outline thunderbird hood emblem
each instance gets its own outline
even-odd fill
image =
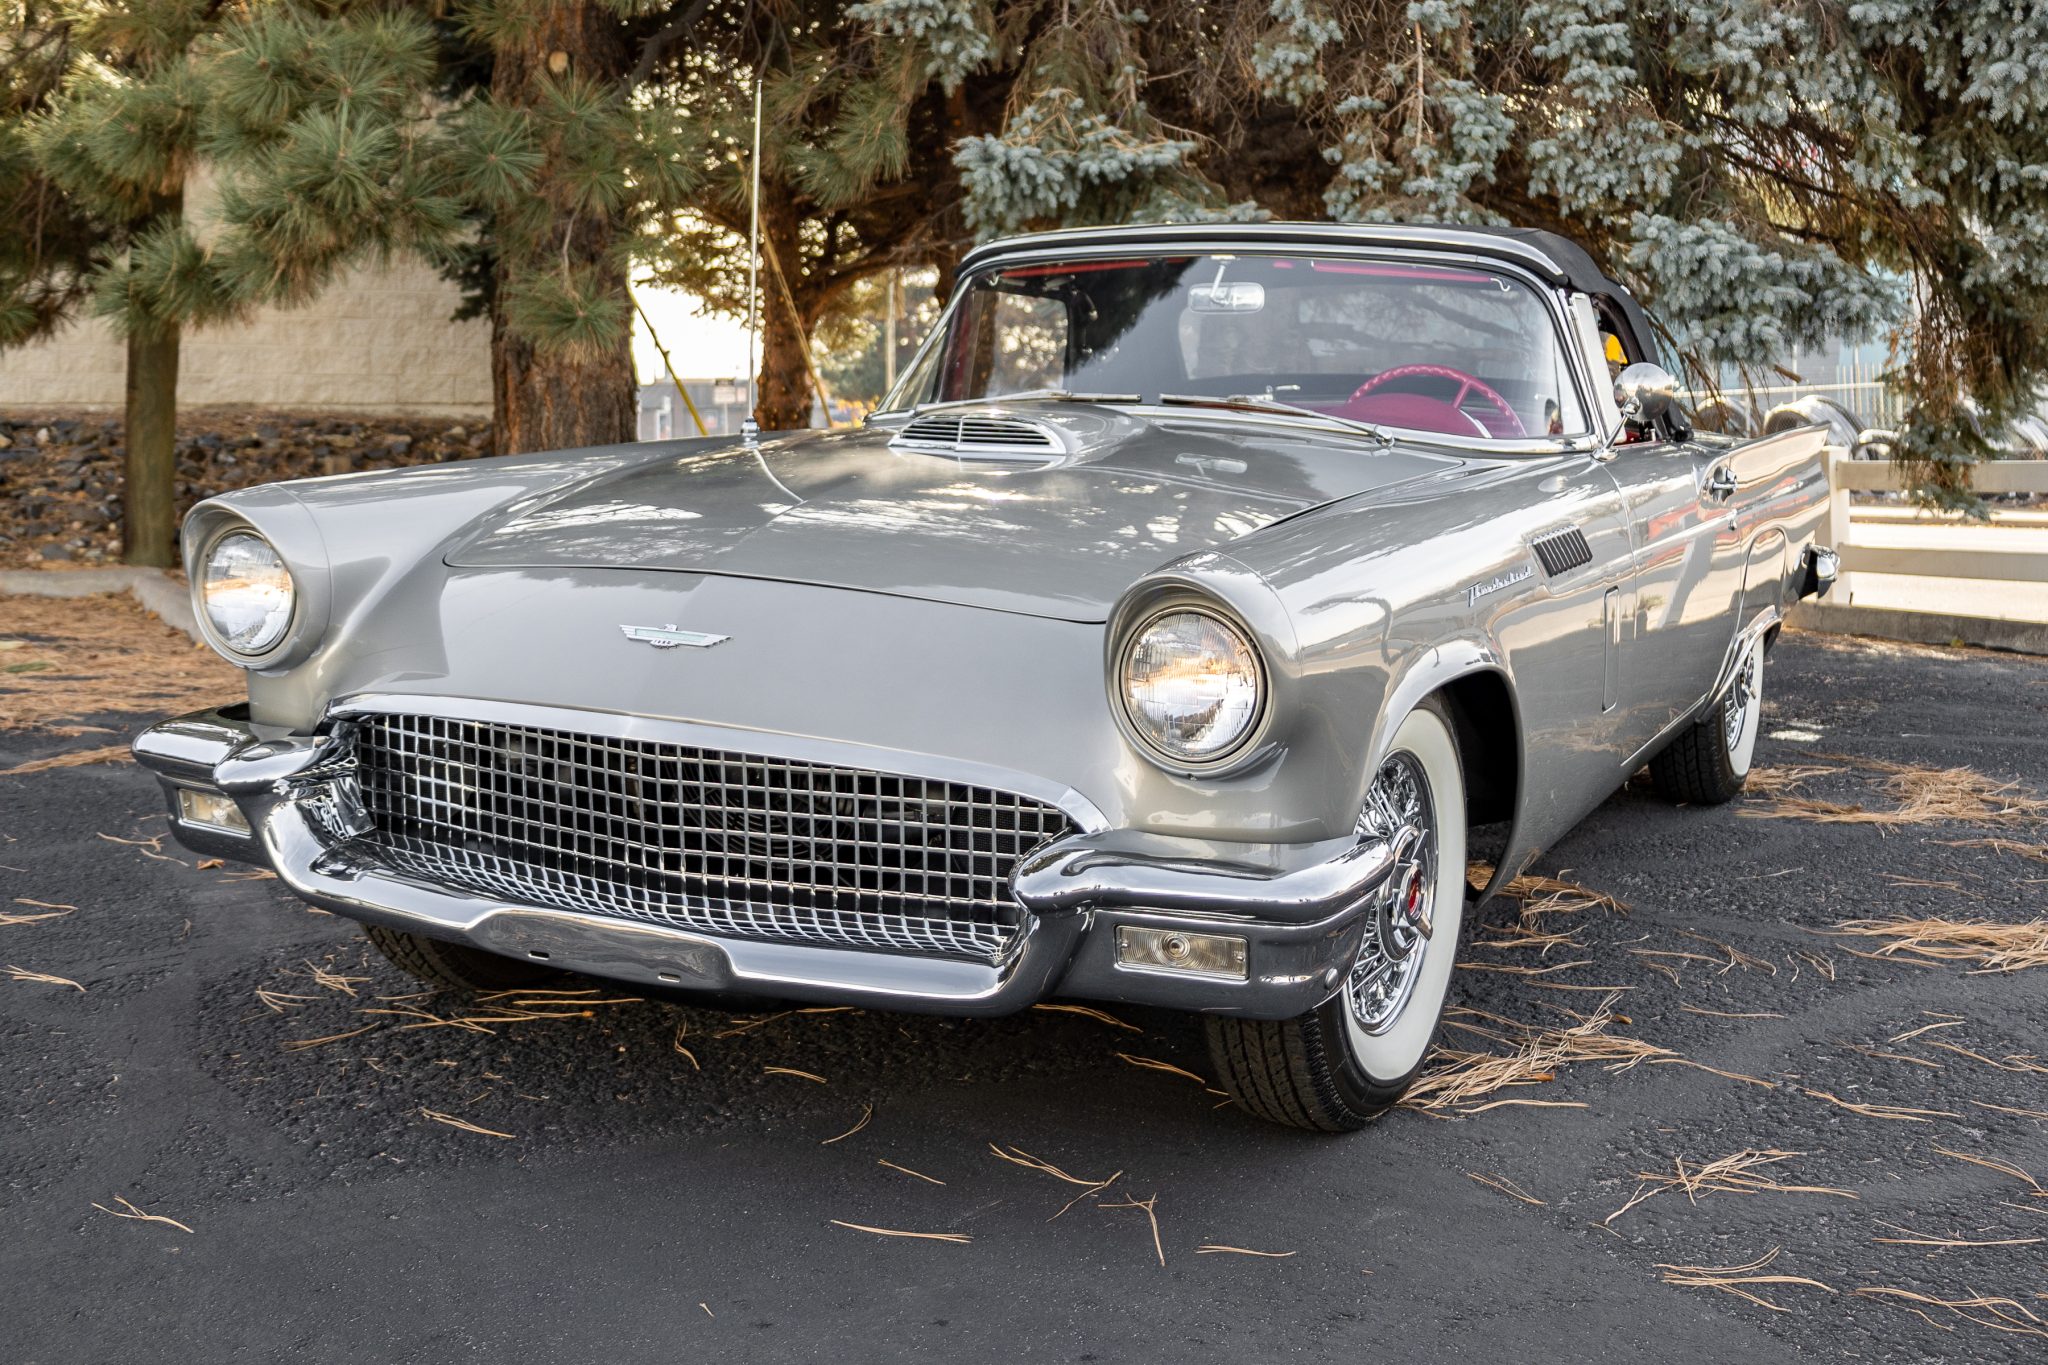
[[[623,624],[619,627],[628,640],[647,643],[658,649],[670,649],[685,645],[698,648],[708,648],[726,641],[730,636],[683,630],[672,624],[657,627]]]

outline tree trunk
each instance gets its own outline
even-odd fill
[[[180,342],[180,331],[173,325],[152,333],[132,332],[127,342],[124,426],[125,474],[123,501],[124,560],[129,564],[172,568],[176,562],[175,492],[176,478],[175,431]]]
[[[763,430],[802,429],[810,425],[813,392],[804,356],[809,344],[808,326],[800,326],[765,250],[761,270],[762,350],[755,416]],[[793,293],[799,286],[799,279],[790,277],[799,269],[800,257],[797,217],[774,187],[764,184],[761,223],[763,239],[785,272],[784,280]]]
[[[627,275],[614,250],[624,227],[615,219],[571,211],[564,183],[574,170],[552,155],[541,171],[535,193],[556,206],[545,260],[512,259],[501,254],[495,266],[492,355],[496,451],[501,454],[630,442],[637,438],[637,396],[629,328],[598,356],[544,353],[510,332],[502,303],[523,270],[571,268],[600,274],[623,302],[630,292]],[[509,106],[537,103],[544,80],[574,75],[603,84],[622,80],[631,66],[625,34],[614,9],[596,0],[559,0],[544,7],[518,41],[493,52],[493,97]]]
[[[596,359],[581,359],[537,353],[532,345],[511,334],[499,310],[494,308],[492,350],[495,449],[500,454],[626,443],[637,439],[637,397],[629,334]]]

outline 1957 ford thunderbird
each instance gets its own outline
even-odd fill
[[[1827,492],[1815,427],[1744,441],[1690,431],[1640,306],[1570,241],[1535,231],[1274,224],[1093,229],[998,241],[970,254],[942,319],[895,391],[862,430],[613,446],[251,487],[200,503],[184,525],[184,554],[204,632],[248,677],[248,700],[155,725],[134,746],[165,786],[177,835],[196,851],[267,866],[304,900],[355,920],[397,965],[448,988],[504,988],[562,969],[665,989],[980,1015],[1055,997],[1162,1005],[1201,1014],[1222,1084],[1251,1113],[1316,1130],[1354,1129],[1402,1095],[1435,1034],[1466,913],[1647,763],[1665,795],[1695,805],[1731,798],[1750,769],[1767,651],[1792,600],[1828,589],[1837,559],[1814,542]]]

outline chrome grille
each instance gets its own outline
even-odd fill
[[[358,781],[374,831],[365,837],[393,869],[461,889],[523,903],[651,922],[721,935],[995,961],[1017,936],[1022,914],[1008,890],[1010,872],[1024,853],[1075,828],[1056,806],[992,789],[858,769],[528,727],[429,716],[374,715],[357,722]]]

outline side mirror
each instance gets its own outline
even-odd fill
[[[1636,362],[1623,369],[1615,382],[1615,398],[1625,422],[1632,428],[1643,428],[1663,419],[1676,409],[1677,380],[1661,366],[1648,362]]]

